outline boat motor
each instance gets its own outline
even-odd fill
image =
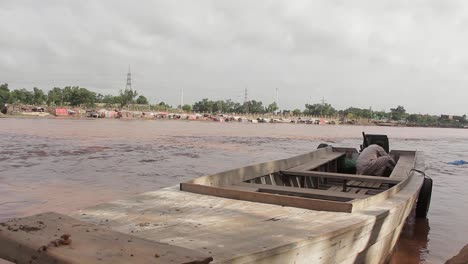
[[[382,146],[387,153],[389,153],[389,143],[387,135],[375,134],[365,134],[365,132],[362,132],[363,138],[363,143],[364,144],[360,145],[360,150],[361,152],[367,147],[373,144],[376,144]]]

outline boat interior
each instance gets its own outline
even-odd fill
[[[398,192],[406,183],[415,165],[417,152],[413,151],[402,151],[394,150],[388,153],[396,160],[396,166],[386,177],[378,176],[355,175],[355,162],[359,154],[355,148],[338,148],[329,146],[310,153],[288,159],[269,162],[250,166],[216,174],[202,177],[181,184],[181,190],[203,194],[235,199],[326,211],[353,212],[360,210],[385,199]]]

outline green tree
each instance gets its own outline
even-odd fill
[[[141,95],[137,98],[136,103],[139,104],[148,104],[148,101],[146,97],[142,95]]]
[[[52,88],[54,89],[49,90],[48,94],[47,103],[48,106],[53,105],[62,105],[63,93],[62,89],[57,87]]]
[[[10,96],[10,91],[7,83],[5,83],[0,85],[0,110],[1,112],[5,112],[4,108],[6,103],[8,103]]]
[[[274,102],[269,105],[268,106],[265,110],[266,112],[271,113],[275,112],[280,108],[278,107],[276,102]]]
[[[407,121],[411,123],[418,123],[419,119],[420,121],[421,115],[415,114],[411,114],[407,116]]]
[[[374,112],[373,113],[373,118],[380,120],[381,119],[389,118],[389,113],[388,113],[384,111],[376,111]]]
[[[350,108],[343,110],[345,111],[338,111],[340,114],[341,115],[348,118],[348,119],[359,118],[365,118],[369,119],[372,118],[372,111],[369,109],[364,109],[353,107],[348,107]]]
[[[330,104],[326,103],[322,104],[307,104],[305,105],[306,109],[304,110],[304,114],[310,115],[321,116],[331,116],[336,114],[337,113],[336,109],[331,106]]]
[[[298,116],[302,114],[301,110],[299,109],[294,109],[292,112],[292,113],[294,116]]]
[[[10,94],[9,103],[16,104],[18,103],[31,105],[34,101],[34,96],[33,92],[27,90],[23,88],[24,89],[16,90],[12,91]]]
[[[102,103],[104,103],[108,105],[110,105],[119,104],[120,102],[120,97],[111,95],[105,95],[104,97],[103,95]]]
[[[406,118],[406,111],[404,107],[400,105],[395,108],[392,108],[390,109],[391,113],[391,119],[394,120],[401,120],[405,118]]]
[[[250,113],[255,114],[264,113],[265,111],[263,104],[261,101],[252,100],[250,101],[246,101],[248,102],[244,103],[243,108],[245,109],[246,113]]]
[[[96,95],[95,102],[98,103],[103,103],[104,95],[100,93],[97,93]]]
[[[47,101],[47,97],[44,92],[40,89],[36,87],[34,87],[33,90],[33,104],[38,106],[42,105]]]
[[[166,111],[172,108],[173,107],[169,105],[164,102],[160,102],[160,103],[154,106],[155,109],[159,111]]]
[[[200,112],[207,112],[211,113],[213,112],[213,108],[214,102],[205,98],[198,102],[195,102],[193,106],[193,111]]]
[[[138,94],[137,92],[130,89],[120,90],[120,106],[123,107],[132,103],[133,103],[135,98]]]
[[[185,112],[191,112],[192,108],[192,106],[188,104],[184,104],[186,105],[182,106],[182,110]]]
[[[64,97],[67,98],[68,102],[71,106],[80,106],[82,105],[90,107],[90,106],[94,106],[96,98],[96,94],[95,93],[90,91],[85,88],[81,88],[77,86],[75,86],[68,89],[67,90],[68,86],[64,88]]]
[[[230,99],[229,99],[224,102],[224,106],[225,108],[223,112],[229,113],[233,113],[237,111],[241,106],[241,104],[237,102],[234,102]]]

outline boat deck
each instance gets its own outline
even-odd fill
[[[406,185],[410,170],[415,167],[416,151],[396,151],[392,153],[398,161],[391,175],[386,177],[342,173],[345,161],[344,157],[350,152],[357,150],[342,148],[338,150],[331,147],[327,147],[310,153],[288,159],[281,160],[254,165],[215,174],[200,177],[181,184],[181,190],[202,194],[234,199],[302,208],[307,209],[350,213],[386,199],[396,193]]]
[[[183,191],[175,186],[88,208],[69,215],[85,224],[95,224],[100,229],[104,228],[149,241],[197,252],[202,256],[212,256],[215,263],[384,263],[386,257],[396,242],[406,219],[414,204],[423,180],[422,176],[406,169],[393,177],[380,179],[398,184],[388,191],[362,199],[354,197],[365,194],[339,192],[351,199],[357,200],[363,204],[348,211],[314,210],[276,204],[262,203],[240,199],[232,199]],[[284,191],[289,186],[276,186],[247,182],[262,175],[281,170],[275,162],[261,165],[241,168],[246,173],[241,181],[230,182],[224,177],[203,177],[195,179],[191,184],[206,183],[232,187],[233,192],[241,189],[240,194],[246,194],[245,188],[281,188],[272,191]],[[313,203],[318,192],[324,190],[309,188],[293,188],[304,192],[305,197],[296,197]],[[363,181],[366,185],[366,189],[372,188],[369,183],[382,183],[371,178],[355,178],[345,183],[346,190],[351,183],[360,186]],[[305,171],[300,173],[325,175],[330,179],[334,177],[333,172]],[[305,162],[285,159],[286,168],[292,168]],[[269,197],[275,197],[279,203],[290,195],[263,193]],[[23,245],[29,243],[30,237],[26,236],[18,244]],[[223,175],[239,175],[237,169]],[[342,202],[325,200],[322,206],[330,202],[340,203]],[[0,232],[0,240],[5,237],[6,232]],[[310,200],[306,195],[316,195]],[[404,175],[405,184],[400,184]],[[421,169],[418,164],[410,163]],[[329,196],[330,190],[325,190]],[[194,257],[199,255],[192,253]]]
[[[216,197],[181,191],[176,186],[142,194],[131,198],[100,205],[74,213],[72,217],[96,224],[109,227],[114,230],[151,240],[190,249],[213,256],[215,263],[352,263],[356,262],[379,263],[370,261],[378,255],[374,253],[392,246],[391,244],[379,244],[379,240],[387,236],[391,236],[388,243],[395,243],[399,235],[394,230],[395,223],[403,223],[403,219],[409,212],[417,194],[414,189],[419,188],[423,178],[416,175],[411,177],[406,188],[390,198],[364,210],[353,213],[319,211]]]

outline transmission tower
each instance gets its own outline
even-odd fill
[[[248,100],[248,90],[249,89],[245,88],[244,93],[244,102],[245,104]]]
[[[127,90],[131,90],[131,71],[130,66],[129,64],[128,72],[127,76],[126,87],[125,89]]]
[[[248,115],[249,111],[249,107],[247,103],[248,101],[248,90],[249,89],[245,88],[244,93],[244,109],[245,113],[247,113]]]
[[[279,90],[280,89],[276,88],[275,93],[275,102],[277,105],[278,107],[279,101]]]
[[[326,102],[326,101],[324,97],[323,96],[321,100],[320,100],[323,106]]]
[[[180,108],[182,109],[184,103],[184,99],[183,101],[184,97],[184,93],[183,88],[181,88],[180,95]]]

